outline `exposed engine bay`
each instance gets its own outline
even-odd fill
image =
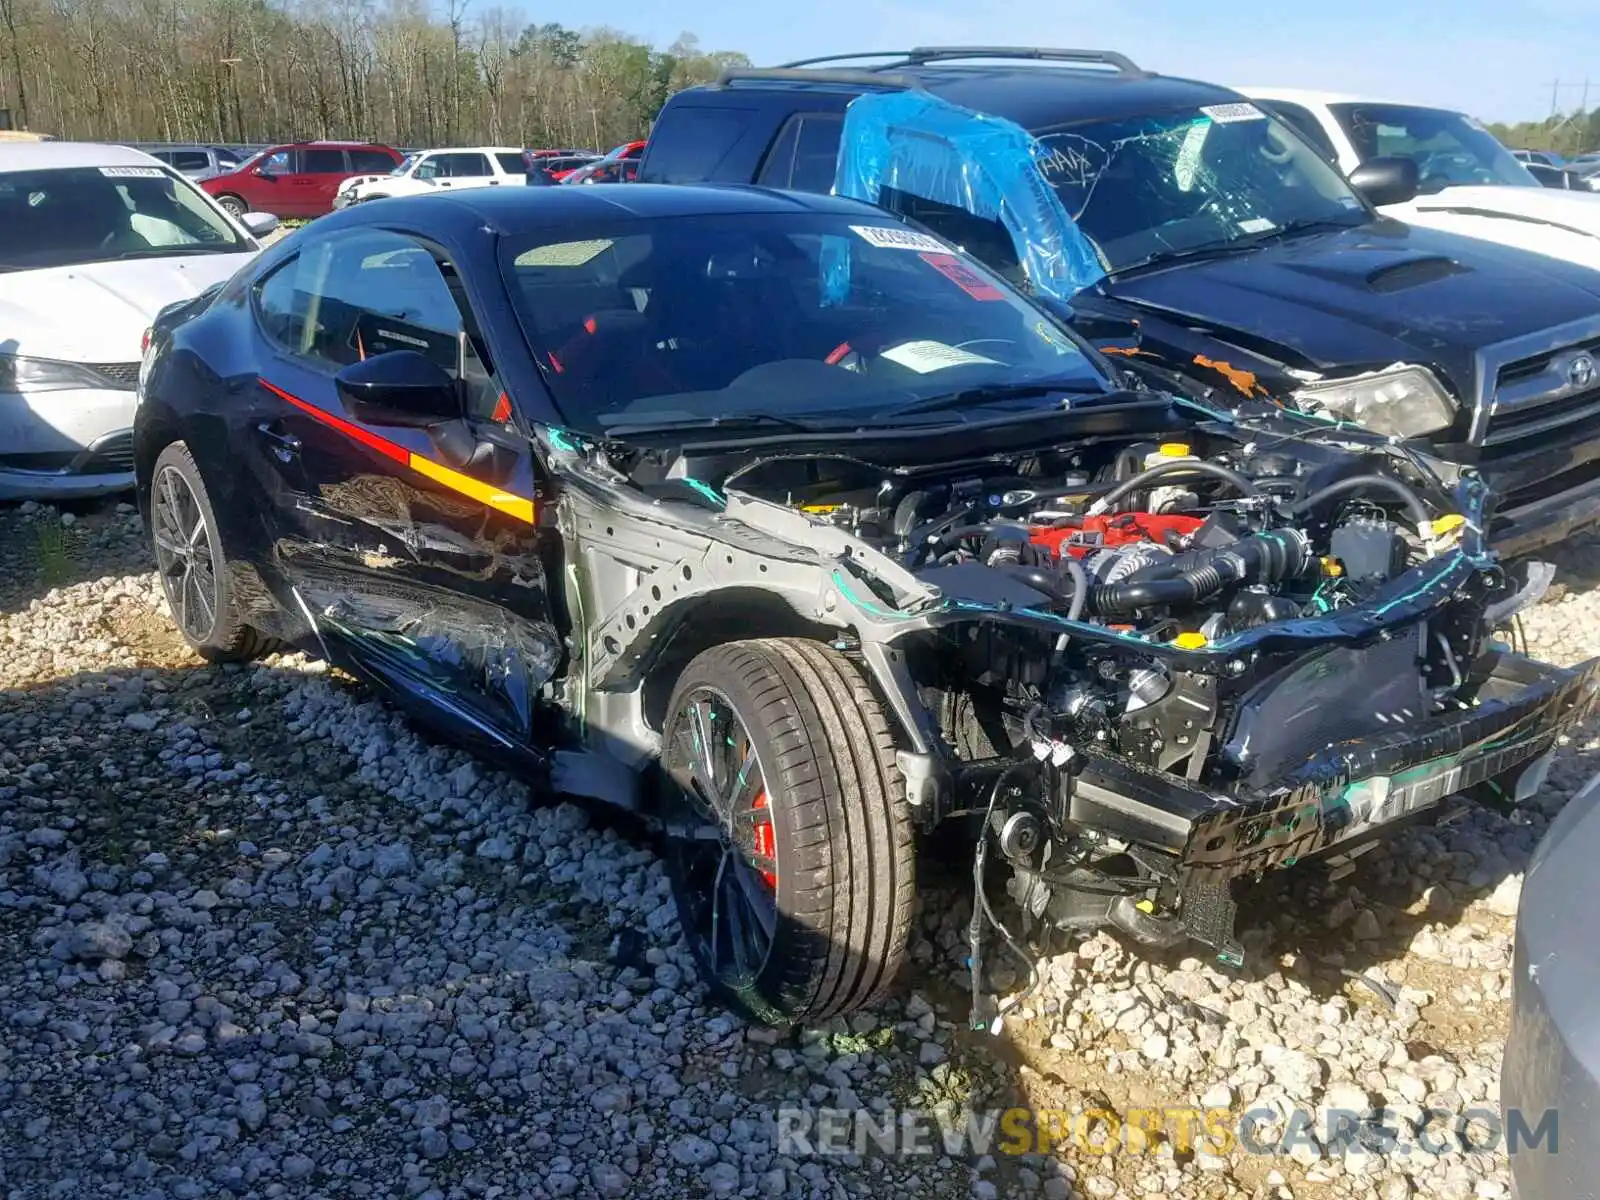
[[[1520,590],[1484,546],[1486,491],[1471,472],[1421,462],[1376,438],[1271,437],[1237,426],[1195,421],[1134,436],[1074,437],[1055,448],[940,455],[885,448],[637,451],[603,462],[662,509],[700,509],[721,588],[777,592],[835,646],[864,664],[895,721],[908,799],[925,829],[957,817],[975,824],[974,988],[991,928],[1017,949],[1035,927],[1085,931],[1109,925],[1150,946],[1199,939],[1223,962],[1239,962],[1232,883],[1310,857],[1358,854],[1386,829],[1466,790],[1511,801],[1537,786],[1558,732],[1595,702],[1595,670],[1556,671],[1513,654],[1490,635],[1540,591],[1537,578]],[[603,687],[622,688],[652,661],[696,649],[689,623],[672,622],[670,608],[618,618],[634,645],[590,640],[590,667]],[[1019,935],[996,916],[989,888],[1002,886],[1022,913]]]

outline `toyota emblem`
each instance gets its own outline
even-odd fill
[[[1568,365],[1566,374],[1568,385],[1575,389],[1583,389],[1588,387],[1595,381],[1596,369],[1594,358],[1586,353],[1580,353],[1573,358]]]

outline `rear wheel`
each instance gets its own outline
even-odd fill
[[[705,651],[689,665],[675,687],[663,736],[665,858],[681,922],[703,977],[720,999],[756,1020],[778,1025],[815,1021],[871,1004],[888,989],[905,958],[914,892],[912,831],[888,721],[859,668],[814,641],[770,639],[732,643]]]
[[[207,490],[187,446],[180,441],[164,448],[153,467],[150,503],[152,540],[159,575],[174,621],[185,640],[197,653],[211,661],[248,661],[269,652],[277,643],[243,623],[234,600],[228,564]]]
[[[232,216],[236,218],[242,218],[248,210],[247,206],[241,197],[229,194],[217,197],[218,204]]]

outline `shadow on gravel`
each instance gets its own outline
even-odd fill
[[[18,504],[0,504],[0,615],[21,610],[53,589],[89,581],[149,571],[155,567],[136,513],[118,511],[118,505],[128,506],[132,496],[63,503],[60,507]]]

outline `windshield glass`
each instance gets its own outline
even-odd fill
[[[836,427],[897,420],[922,404],[962,392],[1049,385],[1069,391],[1106,391],[1100,371],[1056,321],[978,264],[931,236],[871,215],[765,214],[598,224],[552,237],[507,239],[501,261],[519,319],[566,420],[584,431],[718,419],[792,421]],[[1003,397],[1037,410],[1060,399]],[[946,423],[968,418],[958,403],[937,418]]]
[[[1247,243],[1300,226],[1330,223],[1352,225],[1367,221],[1367,211],[1340,174],[1288,127],[1248,103],[1233,103],[1109,121],[1086,122],[1039,136],[1048,156],[1041,166],[1069,214],[1093,241],[1110,272],[1236,243]]]
[[[0,173],[0,270],[30,269],[127,258],[165,257],[203,253],[241,253],[253,247],[188,181],[154,165],[71,168]]]
[[[411,154],[406,156],[389,172],[389,176],[396,177],[406,175],[416,164],[421,155]]]
[[[1329,107],[1363,161],[1384,155],[1410,158],[1418,164],[1422,192],[1431,194],[1453,185],[1497,185],[1537,187],[1541,185],[1522,164],[1476,120],[1451,111],[1422,107],[1370,104],[1334,104]]]

